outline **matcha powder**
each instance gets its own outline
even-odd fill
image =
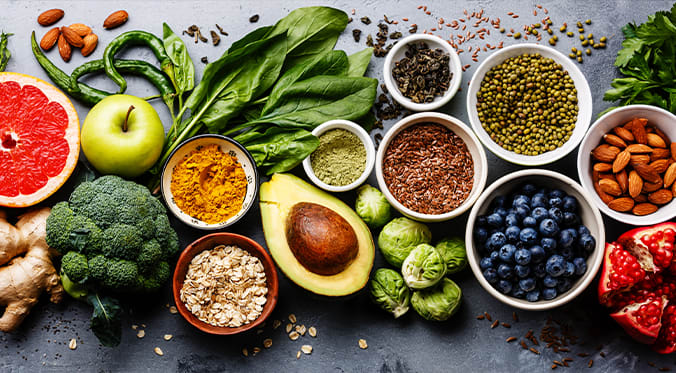
[[[366,149],[359,137],[348,130],[340,129],[334,129],[319,135],[320,145],[311,155],[311,164],[314,174],[324,183],[334,186],[342,186],[350,184],[359,178],[364,171],[366,162]]]

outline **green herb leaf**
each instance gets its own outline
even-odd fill
[[[373,52],[373,48],[368,48],[348,56],[349,67],[348,69],[347,76],[357,76],[359,77],[364,76],[370,62]]]
[[[8,37],[14,34],[8,34],[4,33],[0,33],[0,72],[4,71],[11,56],[11,52],[7,49]]]
[[[171,29],[166,23],[163,23],[163,41],[165,49],[173,65],[173,76],[169,77],[172,81],[177,92],[180,95],[193,89],[194,88],[195,74],[194,65],[184,43]]]
[[[620,67],[625,67],[629,62],[636,52],[640,50],[643,45],[643,40],[636,38],[632,38],[628,39],[625,39],[622,43],[623,48],[618,51],[618,55],[615,62],[615,66]]]
[[[122,310],[118,300],[107,296],[101,296],[98,294],[91,294],[87,296],[87,300],[94,308],[90,324],[91,329],[98,339],[101,344],[108,347],[114,347],[119,345],[121,340],[121,316]]]
[[[272,127],[263,133],[254,131],[250,131],[234,138],[244,145],[254,158],[258,167],[265,168],[268,175],[277,172],[283,172],[291,170],[299,164],[315,150],[319,145],[319,139],[307,131],[300,129],[287,129],[276,127]]]

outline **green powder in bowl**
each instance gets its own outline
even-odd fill
[[[342,186],[350,184],[358,179],[364,172],[367,158],[366,149],[364,145],[357,135],[345,129],[333,129],[319,135],[320,145],[311,155],[311,166],[314,173],[317,178],[328,185],[337,186]]]

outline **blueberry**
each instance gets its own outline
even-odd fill
[[[547,237],[541,239],[540,243],[545,252],[551,253],[552,251],[556,249],[557,245],[557,243],[555,239]]]
[[[486,243],[486,247],[490,250],[488,251],[493,251],[497,250],[505,244],[507,239],[504,233],[498,231],[491,234],[487,242]]]
[[[519,278],[523,278],[527,277],[530,273],[531,270],[529,266],[521,265],[517,265],[519,264],[515,265],[514,270],[516,274]]]
[[[567,195],[562,190],[558,189],[553,189],[555,190],[552,190],[546,195],[550,198],[558,198],[562,199]]]
[[[570,279],[566,278],[560,278],[557,287],[557,289],[559,293],[563,293],[569,290],[572,286],[572,282]]]
[[[502,207],[498,207],[493,210],[493,213],[495,213],[504,217],[508,215],[508,210]]]
[[[517,286],[514,286],[511,291],[510,294],[513,298],[514,297],[521,299],[525,299],[526,295],[526,293]]]
[[[556,236],[557,233],[559,233],[559,229],[558,225],[555,220],[548,218],[541,220],[539,227],[540,234],[544,236],[545,237],[552,237]]]
[[[514,259],[514,255],[516,251],[517,250],[515,246],[511,244],[506,244],[501,247],[499,251],[499,257],[503,262],[508,263],[513,263]]]
[[[546,271],[546,266],[544,262],[540,262],[532,266],[532,271],[534,275],[538,278],[542,278],[546,276],[547,272]]]
[[[536,189],[535,185],[528,183],[526,184],[525,184],[521,187],[521,191],[524,195],[528,196],[532,196],[536,193],[537,189]]]
[[[521,205],[516,207],[515,208],[516,216],[521,220],[522,220],[528,216],[530,215],[530,208],[526,205]]]
[[[562,256],[558,255],[553,255],[546,261],[546,272],[550,275],[554,277],[558,277],[562,275],[565,271],[565,260]]]
[[[534,278],[526,278],[519,281],[519,286],[523,291],[528,292],[533,290],[536,286],[536,282]]]
[[[548,212],[546,208],[542,207],[536,207],[532,210],[531,215],[538,223],[544,219],[548,216]]]
[[[596,245],[596,243],[594,237],[588,234],[584,235],[582,235],[579,240],[579,245],[584,251],[589,252],[593,251]]]
[[[567,196],[563,197],[563,202],[562,209],[567,212],[573,212],[573,213],[577,212],[578,206],[577,201],[574,197],[570,196]]]
[[[558,279],[554,277],[548,275],[544,277],[542,282],[545,287],[552,288],[556,287],[558,283]]]
[[[499,259],[499,251],[492,251],[490,254],[490,258],[495,264]]]
[[[494,268],[489,268],[483,271],[484,278],[489,282],[489,283],[494,284],[498,281],[498,277],[497,272]]]
[[[530,202],[530,198],[524,195],[515,195],[512,203],[512,207],[515,208],[522,205],[528,206]]]
[[[575,242],[577,238],[577,232],[573,229],[568,228],[570,229],[565,229],[560,232],[558,238],[558,246],[563,247],[572,247]]]
[[[497,284],[497,288],[500,292],[504,294],[508,294],[512,289],[512,284],[508,281],[504,280],[500,280]]]
[[[524,227],[528,227],[535,228],[537,225],[537,220],[531,216],[528,216],[523,219],[522,224]]]
[[[531,261],[531,254],[530,250],[523,248],[525,249],[520,249],[516,251],[514,255],[514,259],[516,263],[522,265],[526,265],[530,263]]]
[[[587,235],[591,235],[591,233],[587,227],[583,225],[579,225],[577,230],[580,237]]]
[[[519,239],[519,234],[521,230],[518,226],[514,225],[515,226],[511,226],[507,227],[504,233],[506,237],[508,242],[514,243],[518,241]]]
[[[537,302],[540,298],[540,291],[538,290],[532,290],[526,294],[526,299],[530,302]]]
[[[538,239],[538,235],[535,229],[529,227],[522,230],[521,231],[519,237],[520,237],[520,241],[521,241],[528,245],[534,244],[537,240]]]
[[[538,193],[533,196],[530,204],[531,208],[541,207],[545,208],[547,203],[547,199],[545,195],[540,193]]]
[[[575,226],[579,224],[579,218],[577,214],[572,212],[564,212],[563,217],[563,222],[564,226],[569,227]]]
[[[551,300],[557,297],[557,292],[555,288],[546,288],[542,291],[542,295],[543,299],[547,300]]]
[[[489,257],[485,257],[481,259],[480,264],[480,268],[483,270],[490,268],[491,268],[495,265],[494,264],[493,260]]]
[[[504,207],[506,203],[506,196],[497,196],[492,200],[491,205],[493,207]]]
[[[488,238],[488,232],[485,228],[481,227],[479,227],[474,229],[474,237],[477,242],[481,244],[483,244]]]
[[[557,197],[550,197],[547,202],[549,207],[552,208],[561,208],[563,204],[563,200],[561,198]]]
[[[518,224],[520,219],[514,214],[508,214],[505,218],[504,220],[505,226],[509,227],[514,226],[518,226]]]
[[[572,262],[568,261],[566,261],[564,274],[562,275],[565,277],[570,277],[574,275],[575,273],[575,266]]]
[[[495,213],[492,214],[487,216],[487,224],[492,227],[498,228],[502,226],[504,222],[504,218],[502,215]]]
[[[582,257],[578,257],[573,260],[573,263],[575,267],[575,275],[580,276],[584,274],[586,272],[587,268],[586,260]]]
[[[574,252],[573,252],[572,248],[568,247],[563,247],[565,248],[560,248],[558,252],[565,260],[572,260],[574,256]]]
[[[531,262],[535,263],[539,263],[545,260],[546,256],[545,250],[540,246],[538,245],[532,245],[529,250],[531,255]]]
[[[513,274],[513,270],[512,267],[506,264],[500,264],[497,269],[497,273],[500,278],[504,279],[508,279],[512,278]]]
[[[557,224],[561,224],[563,221],[563,212],[557,207],[552,207],[548,209],[549,218],[550,218],[554,220]],[[489,223],[490,225],[490,220]]]

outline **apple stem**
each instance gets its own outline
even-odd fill
[[[135,108],[132,104],[129,108],[124,121],[122,130],[124,131],[122,132],[127,132],[128,128],[128,123],[129,117],[131,113]]]

